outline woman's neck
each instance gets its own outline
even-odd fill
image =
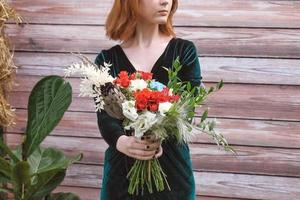
[[[159,25],[157,24],[152,24],[141,22],[143,23],[138,23],[137,25],[135,37],[123,43],[122,46],[126,48],[129,47],[133,47],[142,48],[140,49],[148,48],[152,46],[154,46],[160,43],[164,43],[168,37],[169,38],[171,37],[169,36],[164,35],[159,32]]]

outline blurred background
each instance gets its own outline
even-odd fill
[[[204,135],[200,135],[190,146],[197,189],[197,198],[201,200],[239,200],[246,199],[299,200],[300,196],[300,1],[286,0],[282,1],[256,0],[179,0],[179,7],[174,19],[174,25],[177,36],[194,42],[198,50],[204,84],[208,87],[223,79],[225,84],[223,88],[208,99],[206,106],[210,107],[209,117],[217,119],[217,130],[224,134],[228,141],[238,152],[238,156],[219,150],[212,140]],[[113,1],[109,0],[9,0],[10,5],[28,22],[22,27],[9,22],[7,32],[11,39],[15,65],[18,67],[16,80],[17,84],[10,94],[10,102],[16,110],[16,125],[5,130],[5,140],[11,147],[20,143],[26,126],[28,97],[35,83],[43,77],[52,74],[63,76],[65,67],[79,60],[69,52],[80,52],[93,60],[100,51],[116,44],[105,37],[104,23]],[[107,147],[98,130],[92,99],[78,97],[80,80],[77,76],[69,79],[73,88],[73,102],[60,123],[44,142],[43,146],[52,146],[61,149],[69,155],[75,155],[81,151],[85,154],[83,160],[69,168],[66,179],[57,191],[74,192],[84,200],[95,200],[100,198],[102,171],[104,152]]]

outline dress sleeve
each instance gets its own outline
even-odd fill
[[[183,51],[181,60],[182,68],[181,72],[180,77],[182,81],[189,81],[193,87],[196,86],[200,86],[204,87],[204,85],[202,82],[201,69],[198,57],[197,50],[193,42],[192,41],[188,41],[186,46]]]
[[[121,135],[125,135],[124,130],[122,124],[122,120],[117,119],[112,117],[105,112],[104,110],[99,110],[101,111],[97,111],[97,117],[98,127],[101,134],[103,138],[107,143],[110,147],[116,148],[116,144],[118,139]],[[95,60],[95,64],[99,67],[101,64],[102,66],[105,59],[105,55],[103,51],[99,53]]]

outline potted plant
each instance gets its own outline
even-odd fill
[[[42,148],[41,143],[46,138],[59,122],[71,103],[72,99],[72,89],[69,83],[59,76],[47,76],[38,82],[34,87],[30,95],[28,105],[28,117],[26,130],[23,141],[16,149],[12,150],[0,139],[0,148],[6,155],[0,157],[0,182],[9,187],[1,187],[0,191],[13,194],[15,200],[79,200],[77,196],[71,193],[51,193],[64,179],[68,166],[74,162],[82,159],[82,154],[77,155],[76,157],[71,159],[66,157],[60,150],[53,148]]]

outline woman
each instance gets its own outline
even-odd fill
[[[158,200],[162,199],[167,200],[195,200],[195,184],[190,156],[189,148],[187,144],[179,145],[172,139],[161,142],[153,140],[153,138],[146,138],[138,139],[125,133],[122,125],[122,121],[110,117],[105,111],[97,112],[99,129],[105,141],[109,144],[109,148],[105,151],[105,156],[101,196],[101,200],[128,200],[132,199],[143,200],[149,199]],[[112,63],[111,74],[115,77],[121,70],[125,70],[131,73],[138,71],[153,72],[153,78],[166,85],[168,81],[168,75],[166,70],[162,66],[170,68],[178,55],[183,66],[178,75],[182,81],[190,81],[193,86],[200,86],[202,77],[196,49],[194,44],[190,41],[175,37],[172,25],[172,18],[177,8],[178,0],[115,0],[113,7],[107,18],[106,25],[106,33],[109,38],[122,41],[121,45],[116,45],[107,50],[102,50],[96,58],[95,62],[98,66],[103,65],[103,61]],[[171,192],[167,190],[150,194],[146,192],[141,196],[130,196],[127,191],[128,189],[128,181],[126,176],[135,159],[146,160],[151,159],[157,156],[164,171],[167,175],[168,182],[171,188]]]

